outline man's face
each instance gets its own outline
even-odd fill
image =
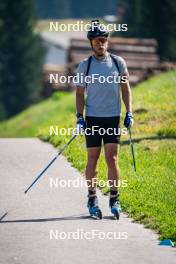
[[[107,50],[108,46],[108,41],[106,37],[96,37],[98,38],[94,38],[92,41],[92,45],[93,49],[97,56],[101,56],[105,54]]]

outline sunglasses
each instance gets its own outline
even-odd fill
[[[107,42],[107,38],[96,38],[92,40],[92,44],[94,45],[101,44],[105,44]]]

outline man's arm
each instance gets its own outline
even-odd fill
[[[84,101],[85,88],[81,86],[77,86],[76,91],[76,107],[77,113],[79,113],[83,115],[84,109],[85,99]]]
[[[126,112],[132,112],[132,95],[130,86],[129,81],[128,82],[129,77],[128,73],[127,73],[122,76],[126,76],[126,80],[128,81],[124,82],[121,82],[121,88],[122,94],[122,98],[126,108]]]
[[[133,121],[132,106],[132,95],[131,90],[128,79],[129,77],[128,73],[122,76],[126,76],[126,82],[121,83],[122,98],[124,102],[126,109],[126,114],[124,122],[125,127],[128,129],[129,129],[133,126],[134,120]]]

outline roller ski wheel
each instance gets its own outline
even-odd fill
[[[121,209],[119,199],[119,194],[114,194],[116,195],[112,195],[111,194],[109,203],[111,211],[111,212],[113,216],[113,217],[115,220],[119,220],[120,216]]]
[[[113,207],[111,209],[111,213],[112,213],[115,220],[119,220],[120,216],[120,212],[119,208]]]
[[[101,221],[102,217],[102,213],[99,207],[92,207],[94,208],[90,208],[89,211],[91,217],[95,219],[100,219]]]
[[[88,202],[87,206],[89,210],[90,216],[95,219],[102,219],[102,213],[98,205],[98,199],[95,193],[94,192],[90,192],[90,194],[88,196]]]

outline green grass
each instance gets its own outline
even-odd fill
[[[121,187],[121,200],[123,209],[136,221],[144,223],[146,227],[155,229],[160,235],[160,239],[169,238],[176,242],[176,173],[175,175],[176,161],[175,155],[176,147],[176,113],[175,106],[176,98],[175,94],[176,78],[176,71],[172,71],[152,78],[140,84],[133,90],[135,123],[133,130],[133,136],[135,144],[135,152],[137,164],[137,173],[133,172],[131,154],[127,136],[122,137],[122,142],[120,156],[120,163],[122,179],[127,181],[127,187]],[[75,117],[74,94],[62,93],[56,93],[49,99],[37,105],[32,106],[22,113],[15,117],[7,121],[0,124],[0,137],[25,137],[38,136],[42,139],[48,141],[58,148],[62,146],[69,140],[70,136],[49,136],[49,125],[57,125],[60,127],[75,127]],[[66,150],[64,154],[72,164],[82,172],[84,172],[86,164],[86,149],[84,137],[78,136]],[[103,154],[102,152],[99,164],[99,179],[107,179],[107,170]],[[102,190],[107,193],[107,187]]]
[[[55,93],[51,98],[30,107],[26,110],[16,116],[12,118],[7,121],[0,123],[0,137],[31,137],[35,136],[42,135],[43,131],[46,131],[45,136],[46,138],[48,133],[49,129],[48,129],[50,125],[59,125],[59,126],[67,124],[71,116],[69,115],[74,116],[75,107],[73,101],[73,94],[61,92],[62,93]]]

